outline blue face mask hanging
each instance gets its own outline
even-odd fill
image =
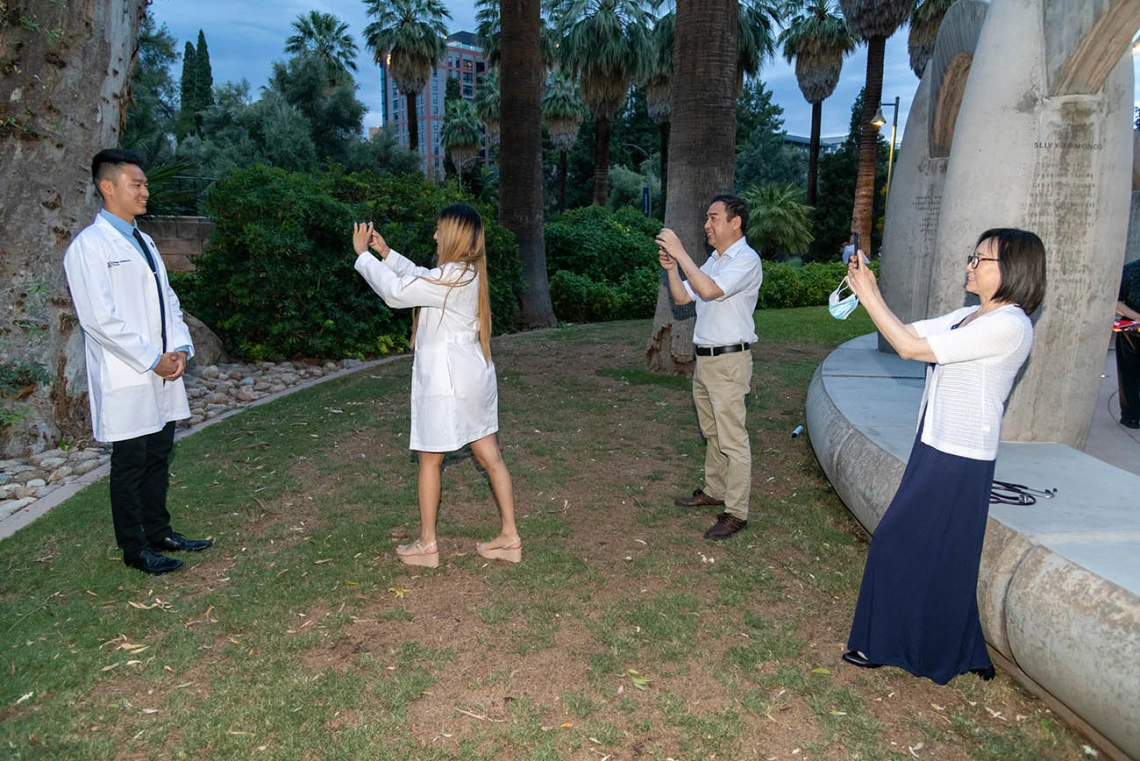
[[[837,319],[844,320],[853,312],[858,305],[858,299],[854,292],[845,297],[840,297],[845,287],[849,291],[851,290],[846,276],[838,287],[829,295],[829,311],[832,316]]]

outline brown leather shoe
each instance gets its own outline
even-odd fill
[[[677,498],[674,504],[679,507],[687,507],[724,506],[724,501],[712,498],[700,489],[693,491],[692,496]]]
[[[747,520],[742,520],[728,513],[721,513],[717,518],[717,522],[705,532],[704,537],[711,540],[725,540],[734,534],[747,526]]]

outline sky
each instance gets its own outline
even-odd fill
[[[355,77],[360,88],[356,96],[367,106],[364,127],[378,126],[382,119],[379,70],[362,44],[363,29],[369,22],[363,0],[183,0],[155,0],[150,9],[158,24],[165,24],[177,40],[180,54],[186,41],[195,42],[200,28],[205,33],[215,84],[247,78],[255,95],[268,81],[274,60],[284,60],[284,41],[293,33],[292,22],[313,9],[333,14],[346,22],[360,49]],[[767,64],[759,75],[773,92],[773,101],[784,109],[784,128],[790,134],[810,136],[811,108],[798,89],[793,68],[781,58]],[[837,91],[823,104],[822,136],[843,136],[847,134],[851,106],[865,80],[866,49],[863,45],[845,61]],[[901,135],[918,80],[909,68],[905,27],[888,40],[884,65],[883,100],[892,103],[896,96],[900,98],[898,131]],[[476,30],[474,0],[444,0],[453,18],[448,23],[449,32]],[[889,125],[893,109],[889,106],[883,110]],[[174,73],[177,83],[182,66],[177,63]]]

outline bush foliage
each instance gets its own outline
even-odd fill
[[[826,305],[830,294],[846,276],[847,268],[842,262],[822,263],[811,263],[800,266],[786,263],[765,262],[763,282],[759,295],[757,309],[776,309]],[[876,259],[870,266],[878,274],[879,263]]]
[[[573,322],[588,322],[652,317],[655,308],[660,275],[655,237],[662,227],[658,220],[646,217],[630,206],[611,211],[595,205],[566,212],[545,226],[546,250],[552,302],[558,318]]]
[[[364,357],[383,355],[406,347],[411,317],[409,310],[392,313],[354,270],[351,231],[353,221],[371,220],[393,249],[428,267],[435,253],[433,234],[439,209],[464,200],[454,186],[441,188],[414,175],[346,174],[337,170],[319,174],[295,173],[260,165],[237,170],[211,187],[204,206],[215,224],[206,252],[196,259],[197,271],[181,278],[177,288],[188,309],[216,331],[231,354],[247,359]],[[517,245],[509,232],[497,224],[494,210],[480,207],[485,226],[493,317],[499,329],[510,324],[522,283]]]

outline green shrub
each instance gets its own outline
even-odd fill
[[[560,319],[570,322],[600,322],[618,319],[621,298],[617,287],[606,283],[596,282],[587,276],[563,270],[555,273],[550,280],[551,297],[555,312]]]
[[[650,265],[657,267],[658,256],[654,238],[661,228],[661,222],[647,218],[631,207],[624,207],[614,212],[598,206],[590,206],[566,212],[545,225],[546,252],[548,271],[551,276],[563,271],[586,276],[592,281],[617,285],[630,273],[640,267]]]
[[[847,268],[842,262],[811,263],[800,266],[790,264],[765,262],[763,266],[764,275],[757,307],[761,309],[774,309],[826,305],[830,294],[846,276]],[[873,261],[870,266],[877,274],[879,270],[879,261]]]
[[[321,174],[294,173],[261,165],[237,170],[211,187],[204,208],[215,224],[206,253],[196,259],[198,271],[178,279],[176,287],[188,310],[216,330],[230,354],[249,359],[312,357],[328,358],[378,356],[406,347],[411,316],[409,310],[392,313],[353,269],[351,223],[370,219],[393,248],[420,264],[428,265],[436,248],[433,239],[436,216],[441,207],[464,200],[454,187],[441,188],[416,177],[332,172]],[[498,327],[508,325],[517,304],[516,294],[521,287],[521,269],[513,236],[496,223],[494,211],[481,207],[486,233],[493,316]]]

